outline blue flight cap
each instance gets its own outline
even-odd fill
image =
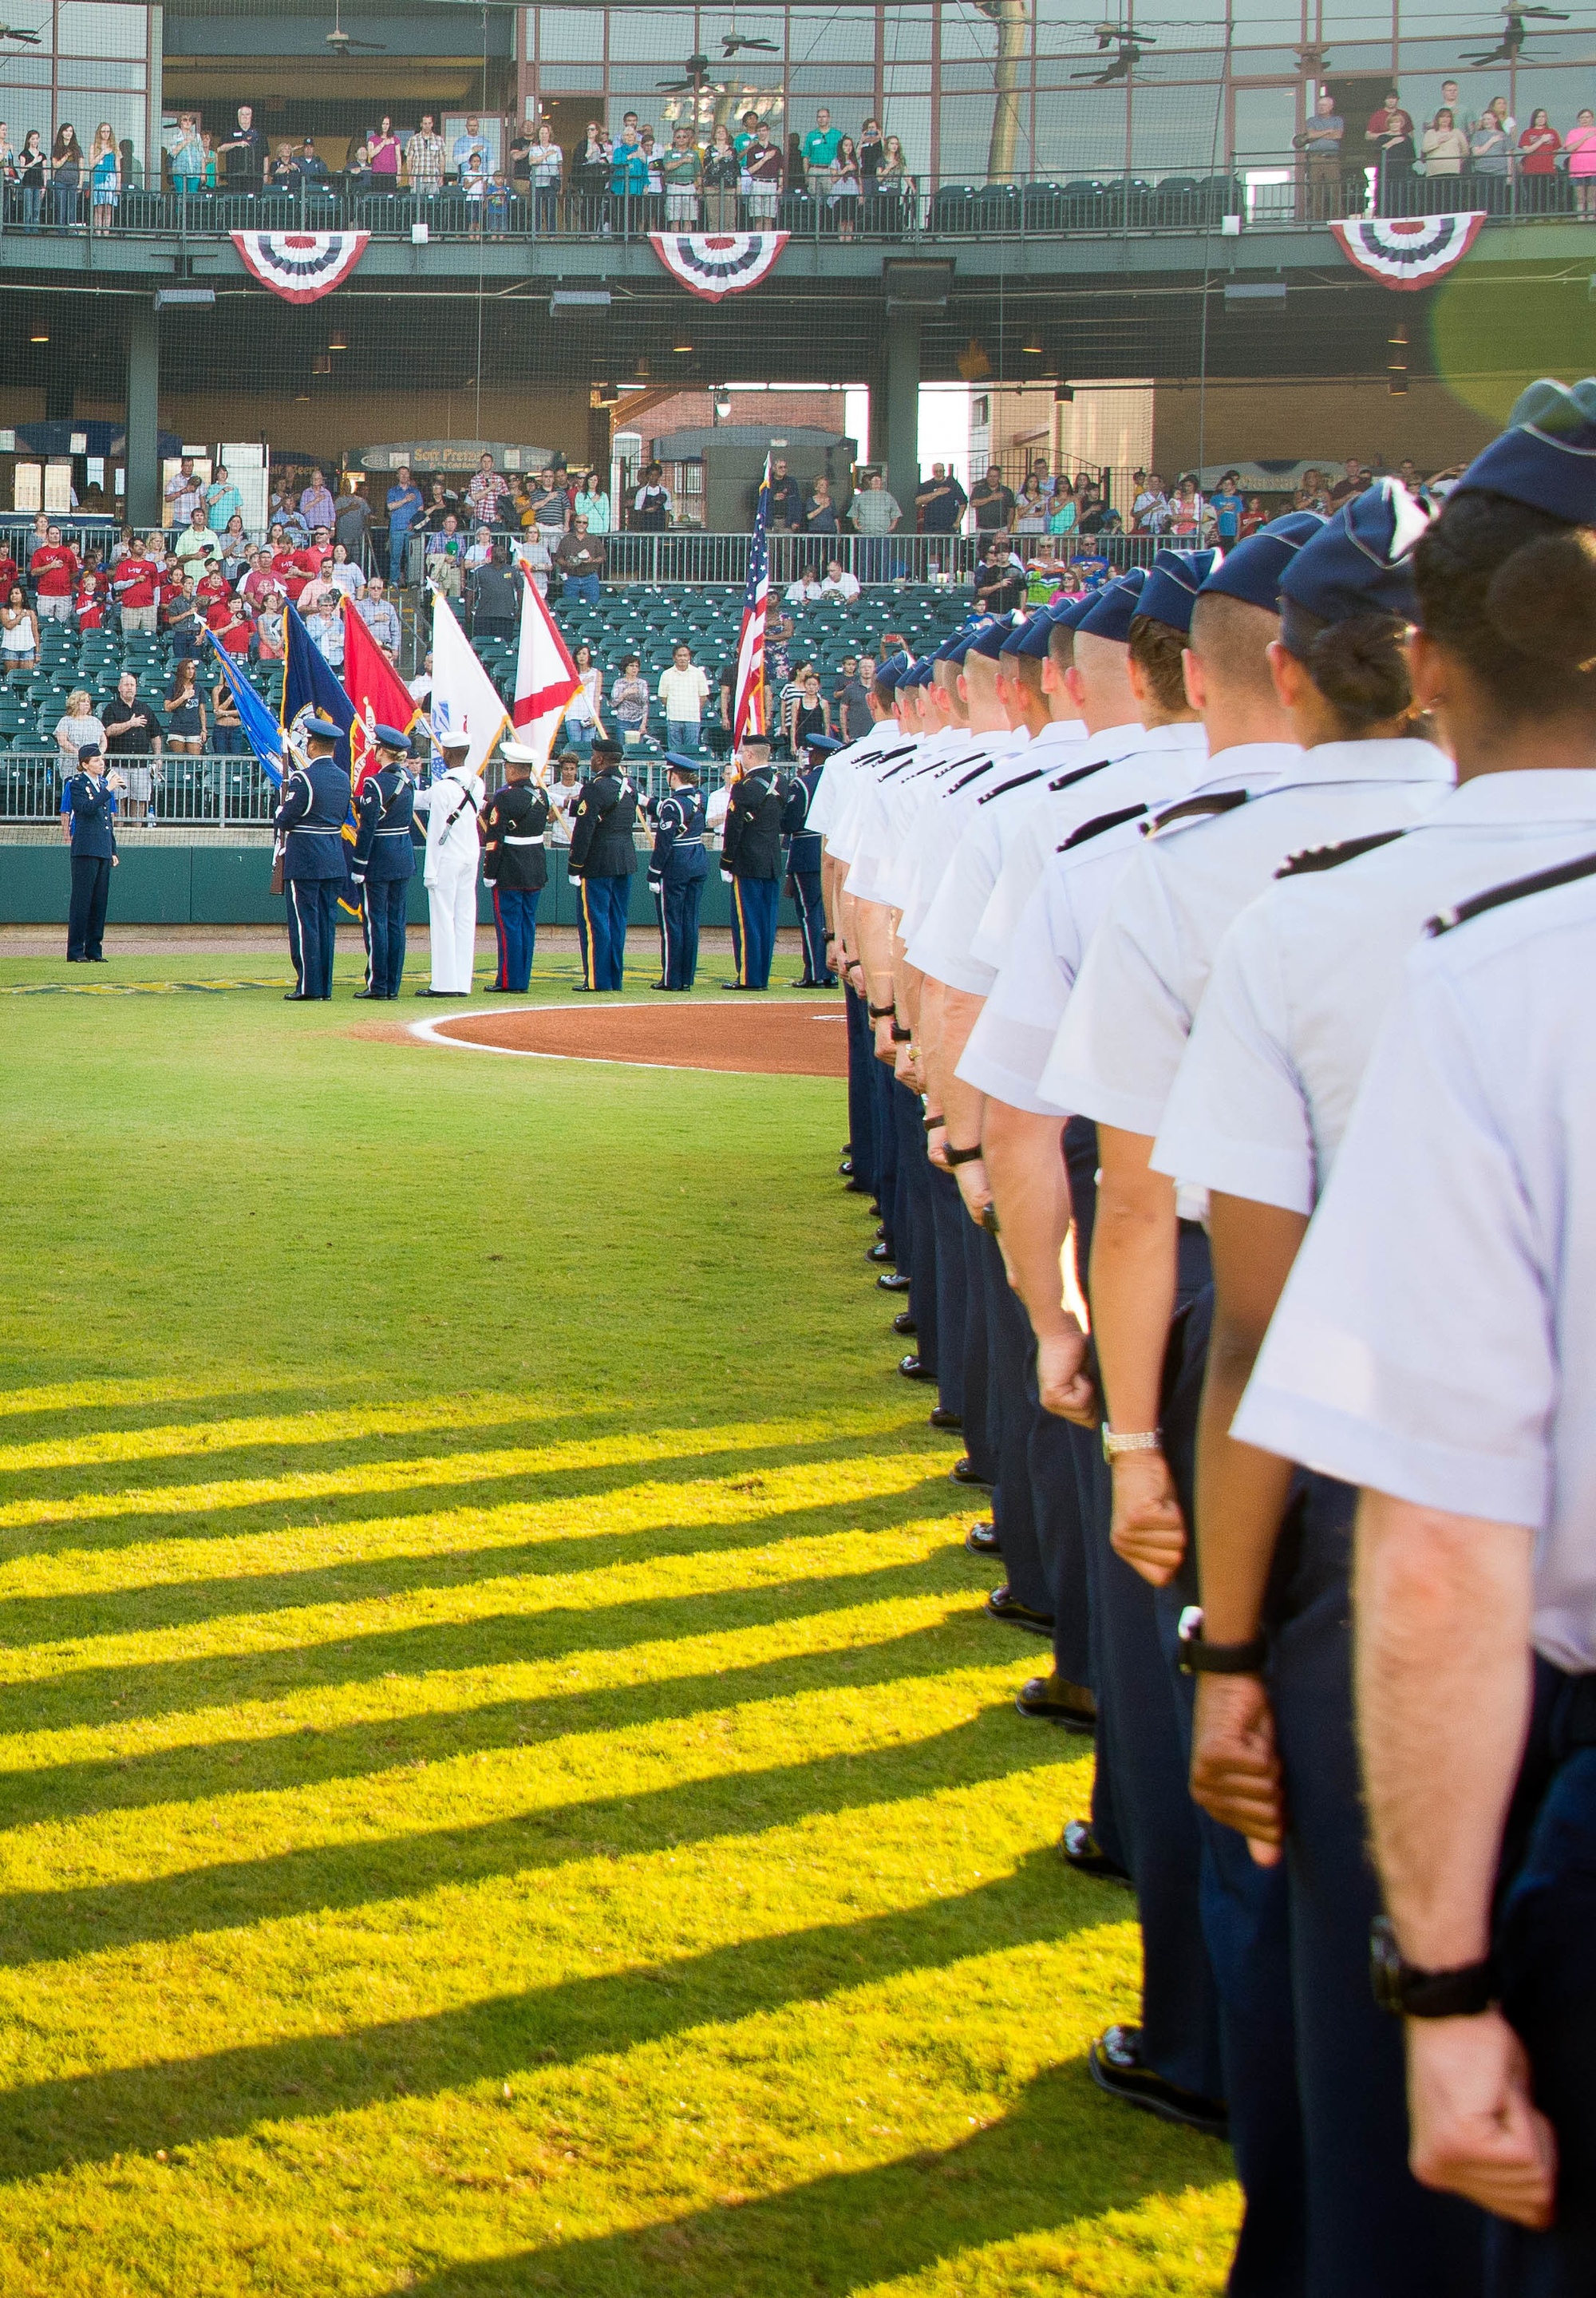
[[[302,722],[300,731],[306,738],[317,738],[335,741],[344,739],[344,730],[325,717],[312,715]]]
[[[878,665],[874,674],[873,690],[879,691],[890,701],[904,674],[909,666],[908,657],[901,653],[894,653]]]
[[[100,744],[87,743],[80,746],[77,753],[77,756],[79,764],[86,758],[99,758],[103,754]]]
[[[1015,617],[1010,612],[991,620],[973,639],[967,651],[995,661],[1002,649],[1006,640],[1014,624]]]
[[[1200,595],[1226,595],[1273,614],[1278,612],[1282,574],[1300,550],[1327,525],[1320,512],[1302,510],[1284,514],[1236,544],[1211,570],[1202,584]]]
[[[939,647],[930,659],[934,662],[945,662],[960,668],[978,633],[977,628],[972,626],[954,634]]]
[[[373,740],[378,746],[408,754],[411,748],[410,735],[391,725],[378,724],[373,728]]]
[[[1041,660],[1049,657],[1052,632],[1057,628],[1074,629],[1076,608],[1084,608],[1085,601],[1070,600],[1044,608],[1032,614],[1019,634],[1006,649],[1022,657]]]
[[[1596,379],[1588,377],[1568,387],[1552,379],[1540,379],[1522,392],[1510,414],[1508,428],[1477,456],[1450,492],[1450,495],[1485,490],[1543,510],[1571,525],[1596,525]]]
[[[1138,603],[1137,613],[1183,633],[1189,632],[1196,597],[1205,580],[1222,558],[1220,550],[1211,548],[1190,550],[1161,548],[1156,553]]]
[[[840,740],[822,734],[804,736],[802,740],[802,747],[807,751],[823,757],[827,756],[844,746]]]
[[[928,655],[917,660],[899,678],[899,687],[928,685],[932,682],[934,664],[933,657]]]
[[[699,776],[703,768],[700,761],[687,755],[666,750],[663,754],[664,763],[669,769],[689,774],[696,780]]]
[[[1131,622],[1139,611],[1139,599],[1147,579],[1147,569],[1136,566],[1107,586],[1094,599],[1090,609],[1074,625],[1082,633],[1127,643]]]
[[[1281,577],[1282,614],[1295,605],[1324,624],[1342,623],[1360,615],[1382,612],[1411,621],[1418,612],[1410,565],[1411,550],[1429,522],[1427,513],[1398,481],[1386,476],[1347,502],[1293,558]]]

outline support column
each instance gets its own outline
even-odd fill
[[[885,318],[884,376],[879,442],[872,440],[874,460],[885,466],[887,489],[902,509],[900,533],[913,533],[915,493],[919,482],[917,458],[917,428],[920,376],[920,314],[910,310],[889,310]],[[877,428],[873,409],[872,432]]]
[[[151,299],[142,297],[134,303],[128,321],[126,421],[127,459],[127,517],[131,525],[152,528],[160,524],[161,500],[158,431],[160,375],[159,320]]]

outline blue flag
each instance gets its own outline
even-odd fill
[[[284,747],[305,718],[317,715],[341,729],[335,756],[346,773],[352,773],[350,736],[355,715],[354,707],[338,674],[325,659],[292,601],[285,603],[284,617],[284,650],[281,714]],[[350,916],[360,915],[360,895],[349,868],[357,833],[352,802],[343,829],[346,880],[339,905]]]
[[[339,726],[342,732],[337,749],[337,761],[346,773],[352,773],[349,736],[354,719],[354,707],[337,673],[325,661],[294,606],[287,601],[284,613],[284,652],[280,719],[284,731],[292,734],[298,722],[307,716],[320,716]]]
[[[231,694],[251,748],[274,787],[281,787],[284,767],[284,736],[271,709],[249,682],[236,660],[220,644],[214,632],[207,630],[204,634],[209,640],[224,680]]]

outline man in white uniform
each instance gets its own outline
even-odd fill
[[[428,899],[431,946],[431,982],[417,996],[456,998],[472,994],[475,949],[478,872],[481,849],[479,819],[486,785],[468,766],[469,735],[445,731],[439,738],[443,768],[416,797],[415,810],[427,815],[424,876]]]

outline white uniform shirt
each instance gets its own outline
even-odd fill
[[[830,853],[845,863],[851,860],[861,820],[865,798],[877,777],[892,765],[902,764],[913,754],[920,738],[904,734],[894,722],[887,722],[874,731],[884,739],[851,764],[847,778],[823,810],[824,832]]]
[[[884,748],[903,739],[893,720],[875,723],[866,735],[828,756],[810,806],[809,826],[826,836],[845,808],[856,773]]]
[[[1103,767],[1147,742],[1148,731],[1138,721],[1086,734],[1082,721],[1069,721],[1082,746],[1065,759],[1028,807],[1008,843],[1002,866],[973,942],[974,955],[995,969],[1001,966],[1010,936],[1059,840],[1080,823],[1073,777],[1093,780]],[[1063,829],[1051,827],[1057,819],[1065,822]]]
[[[909,963],[946,986],[976,996],[986,996],[995,975],[971,955],[974,935],[1000,872],[1008,841],[1058,752],[1052,748],[1042,752],[1043,764],[1031,764],[1030,754],[1012,762],[1013,770],[1002,780],[982,786],[975,806],[934,889],[920,906],[913,935],[905,937]]]
[[[477,821],[486,791],[482,778],[462,768],[452,768],[435,775],[428,789],[415,793],[415,811],[426,814],[426,844],[424,865],[424,881],[432,884],[442,876],[453,877],[475,869],[481,848]]]
[[[1090,943],[1124,872],[1141,851],[1143,814],[1054,853],[1009,941],[1007,955],[958,1067],[958,1075],[1008,1105],[1037,1113],[1068,1115],[1044,1097],[1040,1085]],[[1076,789],[1082,827],[1140,803],[1149,812],[1210,789],[1259,788],[1296,770],[1304,754],[1294,745],[1248,745],[1213,756],[1191,748],[1134,753]],[[1085,813],[1089,792],[1094,794],[1095,815]]]
[[[1452,762],[1428,743],[1403,740],[1324,744],[1304,753],[1295,776],[1222,814],[1184,818],[1154,832],[1121,881],[1090,949],[1040,1085],[1048,1103],[1130,1132],[1156,1137],[1222,935],[1241,909],[1269,886],[1278,867],[1296,851],[1408,824],[1430,810],[1452,786]]]
[[[906,825],[888,876],[889,898],[902,913],[901,935],[907,943],[912,922],[917,924],[958,845],[962,829],[983,793],[1016,773],[1041,767],[1028,733],[1024,729],[969,736],[969,748],[942,770],[924,793],[924,802]]]
[[[1402,965],[1431,916],[1489,889],[1596,849],[1596,769],[1482,774],[1459,788],[1402,838],[1352,862],[1275,885],[1242,912],[1224,937],[1158,1135],[1152,1165],[1212,1189],[1307,1215],[1327,1182],[1378,1028],[1402,979]]]
[[[851,825],[853,848],[843,890],[858,898],[884,904],[888,898],[884,881],[909,817],[922,796],[921,779],[963,752],[963,738],[945,729],[922,739],[906,760],[884,761],[880,773],[860,789],[856,821]]]
[[[1421,1506],[1534,1528],[1533,1643],[1555,1666],[1584,1673],[1596,1669],[1596,1327],[1589,1301],[1596,1261],[1596,1039],[1591,1029],[1589,982],[1596,976],[1596,891],[1589,880],[1512,901],[1415,948],[1370,1063],[1330,1180],[1297,1259],[1234,1426],[1241,1440]]]

